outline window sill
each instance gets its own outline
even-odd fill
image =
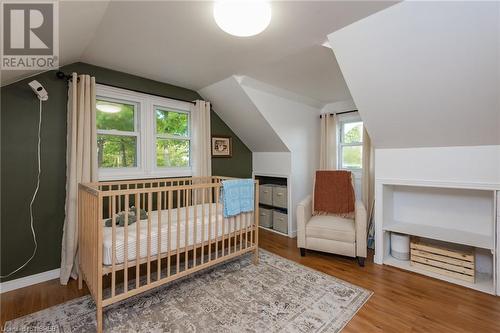
[[[99,172],[99,181],[127,180],[138,179],[170,178],[175,177],[192,177],[192,169],[176,169],[156,170],[153,172],[145,173],[147,172],[128,172],[113,170],[113,172]]]

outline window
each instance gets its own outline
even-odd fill
[[[157,177],[186,176],[191,176],[191,124],[190,103],[178,101],[106,86],[97,85],[96,115],[99,179],[104,180]]]
[[[164,109],[160,107],[155,107],[156,125],[156,163],[157,167],[189,167],[190,163],[190,138],[189,113]]]
[[[137,108],[136,104],[114,100],[101,98],[96,100],[96,114],[97,136],[98,158],[98,167],[103,168],[124,168],[137,166],[138,137],[137,126]]]
[[[363,130],[363,123],[358,119],[347,119],[340,121],[339,159],[339,167],[342,169],[346,169],[354,171],[361,170],[362,168]]]

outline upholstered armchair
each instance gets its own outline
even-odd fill
[[[367,255],[367,215],[365,207],[361,201],[355,201],[354,216],[341,217],[337,215],[325,214],[313,215],[314,208],[311,196],[309,196],[297,205],[297,242],[302,256],[305,256],[307,249],[337,254],[352,257],[357,257],[360,266],[364,266],[364,261]]]

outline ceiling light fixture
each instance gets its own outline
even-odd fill
[[[234,36],[243,37],[247,37],[257,35],[266,29],[270,22],[271,18],[271,6],[268,1],[260,0],[246,1],[232,0],[225,0],[221,1],[216,1],[214,5],[213,13],[215,21],[222,30]]]
[[[121,111],[121,107],[117,105],[109,104],[97,104],[96,107],[98,110],[107,113],[117,113]]]

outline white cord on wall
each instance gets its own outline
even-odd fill
[[[32,233],[33,238],[34,246],[33,252],[31,256],[25,263],[15,270],[10,273],[6,275],[1,275],[0,278],[6,278],[19,271],[25,267],[34,257],[37,251],[37,246],[38,246],[37,242],[36,235],[34,228],[33,207],[32,207],[37,195],[39,188],[40,183],[41,167],[41,135],[42,113],[42,101],[40,98],[39,105],[39,113],[38,134],[37,157],[38,172],[37,177],[37,183],[29,206],[30,216],[30,225]]]

